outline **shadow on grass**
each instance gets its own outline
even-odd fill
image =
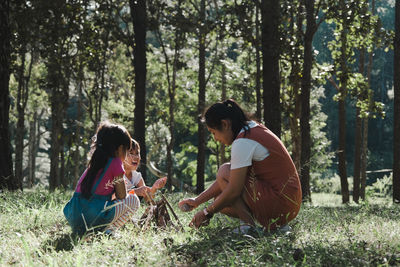
[[[51,237],[43,242],[42,247],[45,251],[54,250],[57,252],[62,251],[72,251],[79,239],[80,238],[71,234],[64,233],[64,234],[57,235],[56,237]]]

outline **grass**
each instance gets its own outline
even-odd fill
[[[184,227],[184,231],[177,231],[172,227],[165,229],[151,229],[143,232],[133,224],[129,224],[119,231],[119,237],[110,237],[103,234],[91,234],[84,241],[71,236],[71,231],[62,214],[62,209],[72,192],[59,192],[49,193],[43,189],[37,189],[33,191],[17,192],[3,192],[0,196],[0,265],[35,266],[125,266],[129,265],[142,266],[364,266],[381,266],[400,265],[400,206],[392,204],[390,199],[371,199],[367,203],[342,205],[340,196],[329,194],[313,194],[313,204],[304,204],[298,217],[291,224],[294,233],[283,236],[264,236],[256,238],[232,234],[232,230],[239,222],[222,215],[216,215],[209,226],[196,230],[187,227],[193,213],[184,213],[179,210],[176,203],[181,199],[188,196],[182,193],[166,194]],[[143,213],[145,205],[141,206],[138,217]]]

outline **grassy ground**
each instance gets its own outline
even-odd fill
[[[154,266],[319,266],[361,266],[400,265],[400,206],[393,205],[389,199],[371,200],[360,205],[342,205],[340,196],[324,194],[313,194],[313,203],[304,205],[299,215],[291,224],[293,233],[283,236],[264,236],[256,238],[233,234],[232,230],[239,222],[220,215],[214,216],[210,225],[199,230],[194,230],[187,227],[193,213],[182,213],[177,207],[178,200],[186,196],[181,193],[166,195],[185,227],[183,231],[177,231],[172,227],[164,230],[156,229],[141,232],[134,224],[129,224],[119,231],[119,237],[110,237],[103,234],[94,234],[83,240],[74,239],[70,235],[71,231],[62,214],[63,206],[71,196],[71,192],[57,192],[50,194],[46,190],[38,189],[32,192],[16,193],[0,193],[0,266],[14,265],[21,266],[113,266],[117,265]],[[144,212],[143,204],[137,217]]]

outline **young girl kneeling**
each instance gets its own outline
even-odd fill
[[[134,194],[127,194],[123,176],[125,172],[123,167],[123,163],[127,154],[131,147],[131,137],[127,130],[121,125],[112,124],[108,122],[102,122],[98,128],[96,134],[92,140],[91,151],[91,158],[87,168],[79,179],[74,195],[64,208],[64,213],[74,233],[81,235],[90,230],[106,230],[106,232],[111,233],[126,223],[138,209],[140,204],[138,197]]]

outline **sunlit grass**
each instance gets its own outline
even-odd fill
[[[194,212],[184,213],[177,208],[178,200],[190,196],[182,193],[165,194],[184,227],[184,231],[178,231],[174,228],[160,229],[153,228],[143,232],[131,222],[119,231],[117,237],[110,237],[103,234],[93,234],[81,240],[71,236],[71,231],[62,214],[62,208],[72,193],[57,191],[51,194],[42,189],[20,193],[2,193],[0,197],[0,266],[123,266],[131,265],[140,266],[270,266],[294,265],[299,266],[355,266],[400,265],[400,207],[391,203],[390,199],[372,199],[360,204],[353,203],[346,205],[341,204],[341,196],[330,194],[313,194],[312,203],[303,205],[299,215],[290,225],[294,228],[291,234],[283,236],[270,236],[252,237],[232,234],[232,230],[239,222],[221,215],[216,215],[210,225],[199,230],[193,230],[187,226]],[[144,212],[145,204],[138,211],[138,218]]]

